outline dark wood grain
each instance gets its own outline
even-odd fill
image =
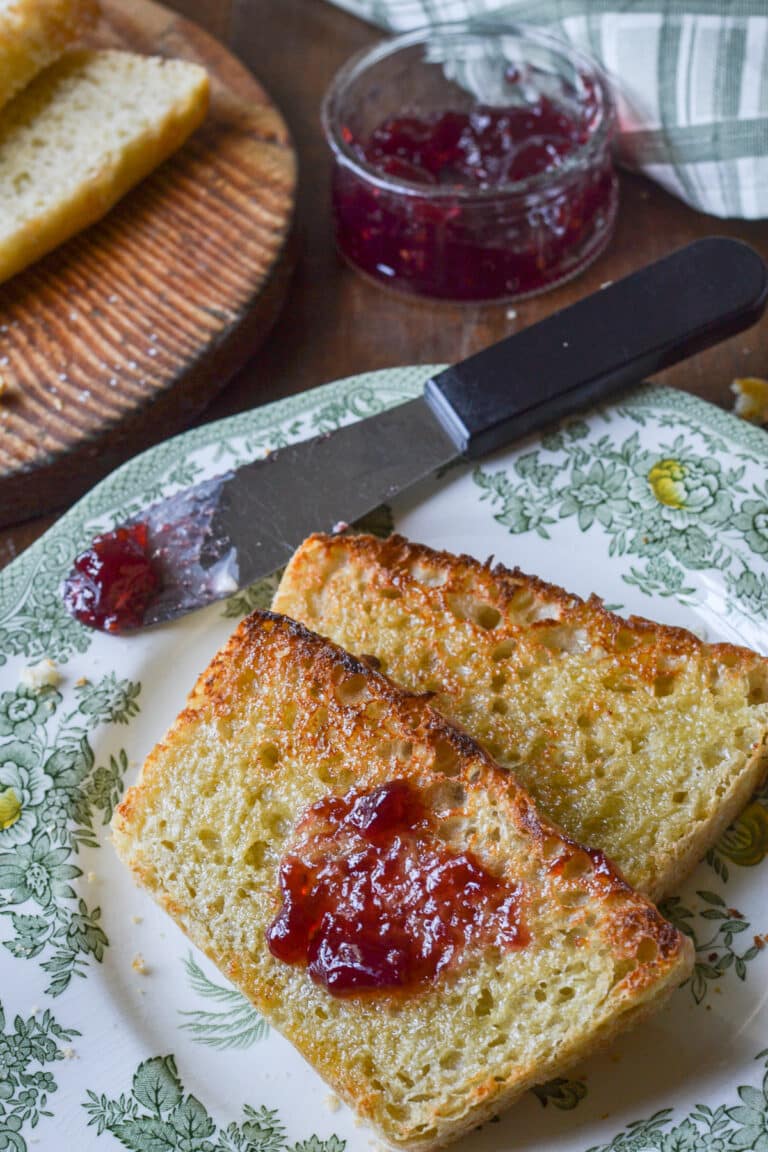
[[[252,67],[286,117],[299,157],[299,227],[302,250],[281,317],[270,336],[248,365],[206,411],[204,419],[214,419],[347,374],[397,364],[456,360],[584,294],[699,236],[722,234],[740,236],[768,256],[768,222],[725,222],[697,214],[646,180],[627,176],[622,179],[622,203],[616,235],[606,253],[584,276],[560,290],[518,306],[514,317],[503,307],[463,307],[417,304],[388,294],[356,276],[338,260],[333,249],[328,202],[329,159],[318,122],[321,97],[336,69],[351,53],[375,41],[381,34],[322,0],[171,0],[173,6],[219,32],[228,27],[233,49]],[[731,402],[729,385],[734,376],[748,374],[768,376],[768,322],[659,377],[727,407]],[[33,523],[16,532],[0,533],[0,564],[47,525]]]
[[[287,242],[294,200],[295,161],[284,121],[252,75],[206,32],[150,0],[104,0],[104,18],[95,38],[98,44],[195,60],[206,65],[212,82],[211,109],[204,124],[172,159],[127,196],[105,219],[0,288],[0,340],[4,377],[13,394],[0,410],[0,525],[67,504],[128,456],[187,424],[252,353],[272,324],[285,290],[291,251]]]

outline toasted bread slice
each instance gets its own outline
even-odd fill
[[[45,70],[4,109],[0,118],[0,280],[7,279],[104,215],[128,191],[177,149],[204,118],[208,101],[208,78],[204,69],[194,64],[115,51],[83,51],[70,53]]]
[[[222,970],[358,1112],[396,1146],[426,1150],[460,1135],[513,1101],[526,1088],[554,1075],[658,1005],[690,973],[692,946],[644,899],[631,890],[600,853],[589,854],[539,814],[517,781],[427,703],[293,621],[266,612],[248,616],[200,678],[183,712],[143,766],[138,784],[129,791],[112,819],[116,849],[138,879]],[[528,941],[522,948],[470,948],[461,967],[409,995],[381,991],[339,999],[311,980],[305,968],[274,959],[264,935],[280,906],[279,864],[308,808],[324,798],[375,787],[403,778],[429,801],[441,837],[458,851],[471,851],[483,867],[519,890]]]
[[[4,105],[42,70],[56,60],[96,23],[99,12],[98,0],[0,0],[0,108]]]
[[[368,536],[346,537],[315,535],[292,557],[272,605],[359,655],[372,654],[386,673],[410,690],[435,692],[434,706],[461,725],[501,764],[513,769],[539,807],[581,842],[601,848],[619,867],[629,882],[655,901],[675,888],[734,818],[763,777],[768,763],[768,661],[751,651],[725,644],[707,645],[687,631],[608,613],[595,596],[586,601],[524,573],[419,546],[396,536],[384,541]]]

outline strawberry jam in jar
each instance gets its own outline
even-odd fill
[[[609,240],[616,218],[618,187],[610,153],[614,114],[609,88],[599,68],[583,53],[547,34],[520,26],[458,23],[410,33],[385,42],[352,59],[335,77],[323,106],[324,129],[333,154],[332,196],[337,247],[344,258],[372,279],[403,292],[455,301],[515,300],[538,294],[575,276],[597,257]]]

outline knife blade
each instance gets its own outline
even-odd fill
[[[281,567],[311,531],[331,531],[340,522],[352,522],[454,460],[477,458],[570,414],[746,328],[761,316],[768,297],[768,270],[759,255],[744,243],[716,236],[695,242],[426,380],[423,396],[358,422],[281,449],[261,459],[183,491],[152,506],[126,524],[146,524],[148,555],[160,585],[144,611],[143,626],[164,622],[229,595]]]

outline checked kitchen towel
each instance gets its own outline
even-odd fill
[[[619,123],[617,158],[624,166],[641,171],[698,210],[720,217],[768,218],[768,0],[592,0],[407,0],[335,0],[340,6],[391,31],[404,31],[430,24],[466,19],[537,23],[544,26],[594,55],[609,75],[616,93]]]

